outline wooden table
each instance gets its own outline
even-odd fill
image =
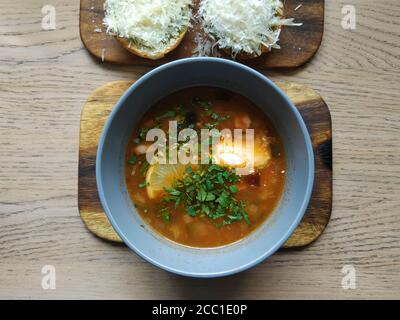
[[[331,222],[323,236],[311,246],[300,251],[280,252],[250,271],[236,276],[217,280],[199,280],[182,278],[157,269],[141,259],[122,246],[112,245],[96,238],[82,225],[77,208],[77,180],[79,119],[82,106],[90,92],[108,81],[124,79],[136,79],[149,70],[144,68],[107,65],[91,58],[81,44],[78,28],[79,0],[54,0],[50,3],[56,8],[57,30],[44,32],[41,27],[41,9],[48,1],[0,0],[0,45],[0,298],[163,298],[168,299],[191,298],[255,298],[259,299],[296,298],[400,298],[400,23],[400,3],[396,0],[381,0],[326,1],[326,31],[320,51],[311,63],[297,70],[265,72],[271,79],[302,82],[319,91],[331,108],[334,130],[334,207]],[[350,31],[341,28],[342,8],[346,4],[353,4],[357,11],[357,29]],[[43,265],[53,265],[56,270],[56,290],[44,290],[41,286]],[[342,288],[342,267],[350,264],[356,269],[356,290]]]

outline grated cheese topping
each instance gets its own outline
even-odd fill
[[[104,5],[105,13],[104,23],[107,27],[107,33],[131,40],[130,44],[143,50],[154,54],[163,52],[167,48],[172,45],[179,36],[190,23],[191,13],[190,6],[193,0],[106,0]]]
[[[204,29],[220,48],[231,50],[232,55],[235,56],[240,53],[244,53],[252,55],[260,56],[266,47],[269,51],[273,48],[280,48],[278,43],[282,25],[301,26],[303,23],[294,23],[292,19],[283,19],[283,5],[282,0],[202,0],[200,5],[199,14],[202,20]]]

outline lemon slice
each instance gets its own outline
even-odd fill
[[[150,166],[146,174],[147,192],[149,199],[154,199],[159,198],[166,193],[165,192],[164,188],[172,187],[176,180],[182,179],[185,172],[185,165],[179,164],[155,164]]]

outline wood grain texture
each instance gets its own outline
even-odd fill
[[[325,32],[320,50],[307,66],[292,71],[282,70],[263,72],[274,81],[303,83],[314,89],[323,97],[331,111],[333,128],[333,208],[330,224],[318,240],[304,249],[279,252],[255,268],[236,276],[215,280],[197,280],[178,277],[157,269],[130,252],[126,247],[100,240],[85,228],[80,218],[77,202],[80,117],[83,105],[92,91],[106,83],[117,80],[135,80],[151,69],[145,67],[110,65],[93,58],[83,46],[79,34],[79,0],[51,0],[57,12],[57,30],[44,32],[41,28],[41,8],[50,2],[43,0],[0,0],[0,43],[0,298],[49,299],[71,298],[148,299],[220,298],[231,299],[400,299],[400,141],[399,137],[400,127],[400,4],[398,0],[352,0],[326,1]],[[345,30],[341,27],[342,5],[354,4],[357,14],[357,30]],[[42,267],[48,264],[54,265],[57,273],[57,290],[42,290]],[[342,267],[350,264],[356,268],[356,290],[342,289]]]
[[[259,69],[272,68],[291,68],[301,66],[310,60],[318,50],[322,40],[324,28],[325,0],[306,0],[302,1],[301,10],[295,10],[299,4],[299,0],[285,0],[284,13],[285,17],[295,18],[295,22],[302,22],[304,25],[297,27],[284,27],[281,34],[279,43],[281,48],[259,58],[242,62]],[[135,65],[157,66],[173,60],[190,57],[197,54],[195,53],[196,44],[195,39],[197,34],[202,34],[202,30],[197,20],[193,20],[192,25],[180,46],[161,60],[154,61],[138,57],[130,53],[122,47],[114,37],[107,34],[103,24],[104,12],[104,0],[81,0],[80,11],[80,33],[82,41],[89,52],[99,59],[113,63]],[[220,50],[216,51],[225,58],[230,58]],[[197,4],[193,11],[195,16],[197,10]]]
[[[323,100],[315,91],[308,87],[300,84],[279,82],[278,84],[296,105],[302,115],[310,133],[313,144],[315,159],[315,179],[313,193],[308,210],[300,224],[285,244],[283,248],[297,248],[306,246],[315,241],[322,234],[330,220],[332,205],[332,142],[331,119],[329,109]],[[121,243],[122,241],[111,226],[102,208],[98,195],[96,183],[95,162],[98,142],[107,117],[116,103],[125,91],[132,85],[133,81],[117,81],[102,86],[94,91],[89,97],[83,108],[81,118],[78,187],[78,204],[81,218],[90,231],[102,239]]]

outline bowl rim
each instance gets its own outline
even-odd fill
[[[288,96],[271,80],[263,74],[247,66],[234,61],[219,58],[207,57],[192,57],[169,62],[150,71],[134,82],[120,98],[111,111],[105,124],[100,138],[98,144],[98,148],[96,156],[96,183],[101,204],[112,226],[117,233],[128,247],[143,259],[164,270],[178,275],[196,278],[213,278],[229,276],[249,269],[257,265],[278,251],[295,230],[301,221],[308,207],[313,190],[315,170],[315,161],[311,138],[305,123],[300,113]],[[176,67],[183,64],[200,63],[204,62],[210,63],[220,63],[228,65],[232,67],[241,69],[252,74],[273,88],[286,103],[294,114],[305,139],[308,169],[306,192],[301,205],[294,220],[286,231],[277,242],[261,255],[255,259],[247,263],[237,267],[218,272],[207,272],[201,273],[172,268],[149,257],[130,241],[120,229],[109,208],[104,193],[102,177],[102,162],[103,148],[111,126],[116,115],[133,91],[134,91],[154,75],[167,69]]]

